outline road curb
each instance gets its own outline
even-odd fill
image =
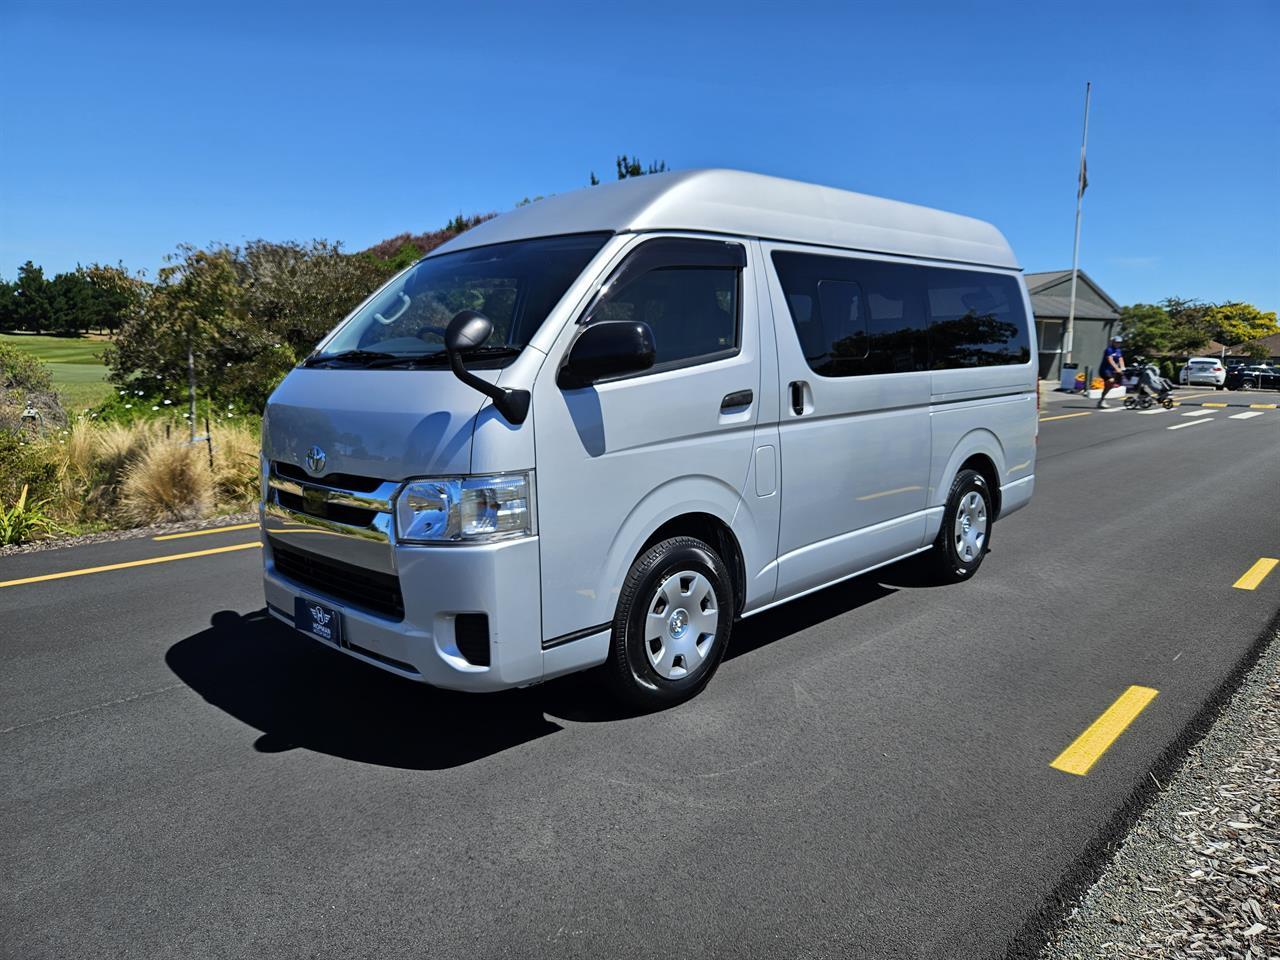
[[[1257,663],[1280,628],[1280,611],[1277,611],[1232,670],[1214,690],[1147,771],[1120,806],[1100,828],[1076,862],[1069,867],[1038,908],[1024,919],[1003,956],[1004,960],[1036,960],[1050,940],[1060,931],[1071,911],[1103,874],[1132,827],[1160,794],[1159,782],[1168,782],[1184,764],[1191,749],[1204,738],[1221,714],[1225,706]]]

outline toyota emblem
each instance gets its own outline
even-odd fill
[[[305,458],[305,465],[309,473],[313,475],[319,475],[323,472],[326,462],[326,455],[324,451],[317,446],[313,446],[307,452]]]

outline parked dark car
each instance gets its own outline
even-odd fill
[[[1268,364],[1240,366],[1228,370],[1226,374],[1225,385],[1228,389],[1237,390],[1266,389],[1280,389],[1280,367],[1273,366]]]

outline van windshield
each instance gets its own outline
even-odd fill
[[[393,280],[341,326],[322,353],[311,356],[306,365],[323,365],[330,362],[366,366],[407,364],[435,359],[444,360],[444,331],[454,314],[465,309],[480,311],[493,322],[493,334],[473,352],[500,360],[517,356],[610,235],[597,233],[516,241],[464,250],[423,259]]]

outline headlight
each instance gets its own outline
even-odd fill
[[[516,538],[533,534],[532,477],[526,473],[481,477],[462,477],[409,481],[396,497],[396,526],[398,541],[407,543],[482,542]]]

